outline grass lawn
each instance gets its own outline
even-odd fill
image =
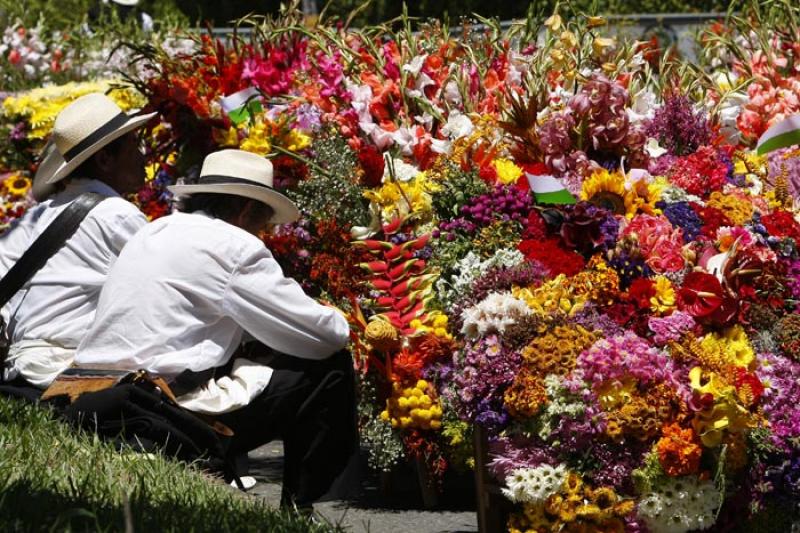
[[[259,501],[237,492],[190,466],[161,457],[149,457],[129,451],[120,452],[91,434],[79,433],[53,417],[48,410],[0,397],[0,531],[65,531],[234,531],[312,532],[335,531],[334,527],[320,526],[268,507]]]

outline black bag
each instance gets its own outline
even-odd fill
[[[190,462],[199,461],[211,470],[224,472],[226,468],[226,451],[229,438],[217,431],[206,421],[175,404],[159,389],[148,382],[123,383],[107,389],[83,394],[62,412],[62,416],[72,423],[112,441],[119,446],[128,445],[137,451],[152,452],[161,451],[170,456]]]

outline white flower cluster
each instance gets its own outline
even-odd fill
[[[492,257],[484,260],[471,251],[456,264],[454,268],[458,274],[448,280],[441,278],[436,282],[436,288],[439,299],[448,309],[458,297],[463,295],[472,285],[477,278],[492,268],[501,267],[510,268],[522,264],[525,260],[524,256],[518,249],[501,249],[496,251]]]
[[[463,325],[461,332],[471,338],[482,336],[491,333],[503,333],[507,327],[517,322],[521,317],[533,313],[524,301],[512,296],[510,292],[497,293],[493,292],[476,305],[466,309],[462,314]]]
[[[585,402],[578,397],[569,393],[569,392],[562,384],[562,380],[557,374],[550,374],[545,377],[544,382],[548,401],[537,419],[539,426],[538,434],[543,439],[547,439],[556,428],[556,424],[563,418],[574,419],[583,414],[586,406]]]
[[[716,512],[720,505],[721,495],[712,481],[700,481],[697,477],[693,477],[670,478],[655,490],[644,495],[638,506],[638,515],[646,521],[648,527],[655,533],[682,533],[692,530],[703,530],[712,526],[716,518]]]
[[[514,503],[538,503],[542,502],[558,490],[563,484],[567,474],[565,465],[561,464],[555,467],[548,465],[541,465],[535,468],[515,468],[505,479],[507,488],[502,489],[502,494]]]
[[[49,74],[54,57],[50,52],[47,45],[41,35],[41,29],[37,27],[26,29],[19,23],[7,28],[0,39],[0,57],[6,59],[10,65],[23,72],[27,79]]]

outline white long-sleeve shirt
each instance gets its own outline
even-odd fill
[[[110,269],[126,242],[147,222],[145,217],[134,205],[120,197],[113,189],[100,181],[79,179],[70,181],[65,190],[31,209],[0,237],[0,276],[4,276],[34,241],[64,209],[82,193],[93,192],[109,197],[92,209],[72,236],[0,311],[7,324],[12,344],[5,371],[8,380],[20,374],[35,386],[46,387],[54,377],[71,363],[76,348],[93,321],[100,292]]]
[[[176,213],[148,224],[129,241],[113,268],[101,295],[95,322],[79,347],[75,360],[77,364],[134,370],[143,369],[168,378],[176,376],[184,370],[200,371],[224,365],[238,346],[244,332],[279,352],[306,359],[324,359],[344,347],[350,337],[347,321],[338,311],[320,304],[305,294],[295,281],[284,276],[278,264],[260,240],[242,229],[201,213]],[[234,399],[220,400],[217,388],[225,384],[218,381],[207,385],[204,398],[214,397],[211,404],[197,405],[181,402],[185,407],[204,412],[224,412],[241,406],[266,387],[272,372],[267,366],[247,364],[257,369],[256,386]]]

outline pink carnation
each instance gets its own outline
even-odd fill
[[[647,265],[657,273],[681,271],[684,267],[684,260],[682,254],[683,239],[681,228],[674,228],[666,217],[641,214],[634,217],[623,231],[623,236],[635,235],[640,248],[646,259]]]
[[[626,377],[631,377],[642,383],[672,381],[673,363],[669,357],[649,344],[646,340],[627,330],[624,334],[607,339],[602,339],[596,342],[578,357],[577,368],[583,371],[583,378],[595,386],[608,381],[620,381]]]
[[[653,340],[655,344],[660,346],[665,344],[670,341],[678,341],[688,332],[694,330],[697,324],[690,314],[680,311],[675,311],[671,315],[661,318],[653,316],[649,318],[648,325],[650,330],[654,333]]]

